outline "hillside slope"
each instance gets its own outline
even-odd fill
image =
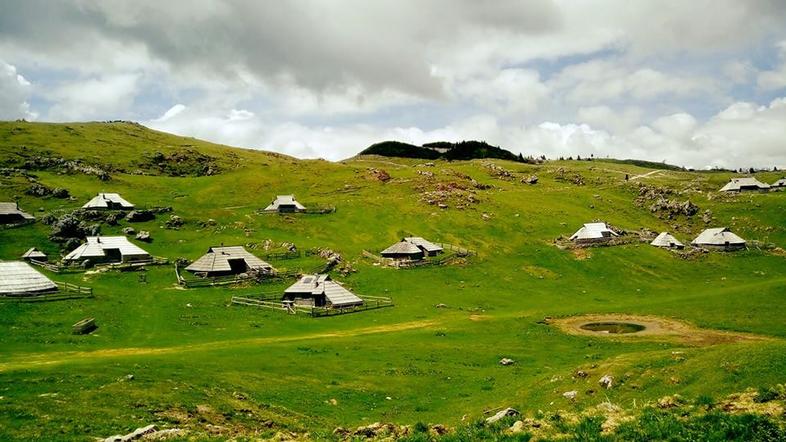
[[[150,231],[152,243],[134,242],[157,256],[194,261],[213,245],[244,245],[283,272],[307,272],[325,264],[318,255],[286,260],[267,256],[269,244],[293,243],[301,250],[320,248],[338,252],[354,271],[332,272],[332,276],[360,295],[393,297],[393,308],[322,318],[231,305],[230,297],[282,292],[293,280],[225,287],[184,289],[177,284],[173,265],[151,266],[140,272],[99,271],[47,274],[51,279],[92,287],[96,298],[38,303],[0,302],[0,440],[78,440],[124,433],[147,424],[183,428],[202,439],[271,437],[280,431],[308,432],[316,440],[335,440],[334,427],[355,427],[379,421],[401,424],[440,423],[453,427],[485,417],[484,412],[511,406],[534,418],[588,410],[607,402],[631,409],[668,395],[716,400],[728,394],[783,383],[786,370],[786,328],[780,306],[786,301],[786,192],[721,195],[716,192],[731,174],[661,170],[603,161],[552,161],[537,165],[498,160],[447,161],[365,156],[338,163],[296,160],[284,156],[224,147],[117,123],[55,124],[1,123],[0,165],[19,169],[33,156],[50,155],[108,166],[110,179],[75,168],[48,167],[0,172],[0,202],[19,197],[20,206],[40,218],[69,214],[98,192],[117,192],[140,207],[172,207],[144,222],[92,220],[103,235],[123,235],[123,228]],[[625,245],[578,250],[558,248],[554,242],[596,219],[629,231],[669,231],[686,244],[707,226],[727,226],[751,243],[746,252],[679,255],[635,240]],[[684,336],[593,336],[566,333],[546,319],[586,314],[622,314],[678,320],[697,333]],[[478,255],[454,264],[403,270],[384,268],[365,256],[412,235],[473,249]],[[0,260],[13,260],[33,246],[58,259],[65,245],[50,240],[54,226],[38,223],[0,230]],[[170,154],[185,147],[215,160],[219,173],[175,175],[152,166],[137,172],[143,152]],[[276,194],[294,194],[305,206],[336,206],[330,215],[259,215]],[[86,317],[96,318],[99,329],[87,336],[71,335],[71,325]],[[26,193],[34,185],[67,189],[72,199]],[[614,377],[614,387],[602,390],[597,382],[604,374]],[[166,225],[172,215],[180,217],[182,226]],[[773,182],[779,175],[757,174],[762,181]],[[574,400],[562,395],[575,390]]]

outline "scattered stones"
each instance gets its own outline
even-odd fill
[[[520,412],[513,408],[508,407],[501,410],[492,416],[487,418],[485,421],[488,424],[492,424],[506,417],[513,416],[520,416]]]
[[[172,229],[176,229],[184,225],[185,221],[179,216],[175,215],[171,215],[169,219],[165,222],[165,226],[168,228]]]
[[[43,185],[39,183],[33,183],[25,192],[26,194],[38,197],[45,197],[52,196],[56,198],[64,199],[69,197],[70,195],[68,190],[63,188],[56,188],[52,189]]]
[[[533,185],[538,183],[538,176],[536,175],[529,175],[531,176],[523,177],[521,179],[521,183]]]
[[[577,370],[574,375],[574,377],[579,378],[587,378],[589,375],[586,371],[582,370]]]
[[[152,240],[149,231],[141,230],[136,234],[135,238],[138,240],[142,241],[149,242]]]
[[[490,175],[496,178],[504,180],[509,180],[513,179],[512,173],[506,169],[493,163],[489,162],[485,162],[481,164],[488,170]]]
[[[368,171],[370,177],[384,183],[388,182],[391,178],[390,174],[383,169],[369,168]]]
[[[600,386],[606,389],[611,389],[613,385],[613,377],[610,375],[604,375],[604,376],[600,378],[599,383]]]
[[[515,364],[515,360],[508,358],[502,358],[499,362],[500,365],[507,366]]]
[[[555,181],[566,182],[576,185],[581,186],[585,184],[585,178],[581,175],[577,173],[567,174],[566,173],[564,168],[560,167],[556,172],[555,177]]]
[[[126,235],[134,235],[136,234],[136,230],[132,227],[129,226],[122,229],[122,232]]]
[[[139,439],[146,435],[150,435],[157,432],[157,427],[153,424],[144,427],[138,428],[134,431],[123,436],[119,435],[111,436],[105,439],[104,438],[104,442],[126,442]]]
[[[91,165],[85,163],[81,160],[67,160],[63,158],[55,157],[36,156],[27,159],[23,165],[23,168],[29,170],[53,170],[65,173],[81,173],[87,175],[93,175],[97,177],[102,181],[107,181],[111,179],[109,172],[103,166]]]
[[[563,393],[562,396],[567,399],[572,401],[576,399],[578,392],[575,390],[571,390],[573,391],[568,391]]]

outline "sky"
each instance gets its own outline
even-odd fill
[[[55,121],[133,120],[159,130],[236,146],[269,150],[304,158],[345,159],[377,141],[394,140],[418,144],[434,141],[482,140],[525,155],[637,158],[699,168],[786,167],[786,3],[782,0],[494,0],[234,0],[136,0],[132,2],[111,0],[0,0],[0,120]]]

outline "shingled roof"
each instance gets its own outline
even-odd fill
[[[771,188],[768,184],[761,182],[753,177],[743,177],[741,178],[732,178],[729,183],[728,183],[719,190],[722,191],[730,191],[753,190],[765,190]]]
[[[35,218],[34,216],[19,209],[17,203],[13,202],[0,202],[0,215],[10,216],[11,215],[16,215],[26,220],[34,220]]]
[[[207,253],[185,268],[192,272],[205,272],[209,273],[224,272],[232,272],[232,267],[229,261],[235,259],[243,259],[248,269],[259,270],[273,270],[272,266],[249,252],[242,246],[221,246],[210,248]]]
[[[293,207],[297,210],[303,210],[307,209],[297,201],[296,201],[293,195],[278,195],[274,201],[268,206],[263,210],[268,211],[278,211],[282,207]]]
[[[13,296],[21,296],[52,292],[57,290],[56,284],[25,262],[16,261],[0,262],[0,295]]]
[[[77,261],[85,259],[97,259],[105,258],[106,254],[105,250],[118,250],[122,258],[131,257],[135,259],[145,259],[150,258],[149,253],[132,243],[124,236],[95,236],[86,238],[87,242],[81,245],[64,257],[64,261]]]
[[[667,232],[661,232],[650,244],[657,247],[672,248],[683,248],[684,244],[677,240],[674,236]]]
[[[134,205],[121,197],[118,193],[99,193],[98,195],[86,203],[82,207],[86,209],[105,209],[110,208],[133,209]]]
[[[692,244],[697,245],[724,246],[727,244],[732,245],[745,245],[746,241],[737,235],[733,233],[727,228],[722,227],[720,228],[710,228],[703,231],[697,238],[693,240]]]
[[[346,307],[358,305],[362,305],[364,301],[338,283],[331,280],[329,275],[325,274],[317,274],[313,275],[306,275],[302,277],[294,284],[285,290],[285,294],[294,295],[303,295],[320,296],[324,295],[328,303],[335,307]]]
[[[32,248],[28,249],[22,256],[23,259],[46,259],[47,255],[36,248],[32,247]]]
[[[418,246],[411,242],[403,240],[392,245],[381,252],[382,255],[414,255],[424,253]]]
[[[421,237],[406,237],[402,240],[413,244],[427,252],[439,252],[443,250],[443,248],[429,241],[428,241]]]
[[[618,235],[608,227],[606,223],[600,222],[594,223],[586,223],[575,233],[570,238],[570,240],[589,240],[607,238]]]

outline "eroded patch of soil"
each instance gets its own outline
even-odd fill
[[[745,333],[724,331],[700,328],[686,322],[653,316],[642,316],[622,314],[594,314],[552,319],[548,323],[554,325],[567,334],[633,340],[640,339],[677,341],[688,345],[701,346],[748,341],[759,341],[771,339],[767,337]],[[609,323],[614,322],[634,324],[645,328],[634,333],[605,333],[591,330],[587,325],[597,323]]]

